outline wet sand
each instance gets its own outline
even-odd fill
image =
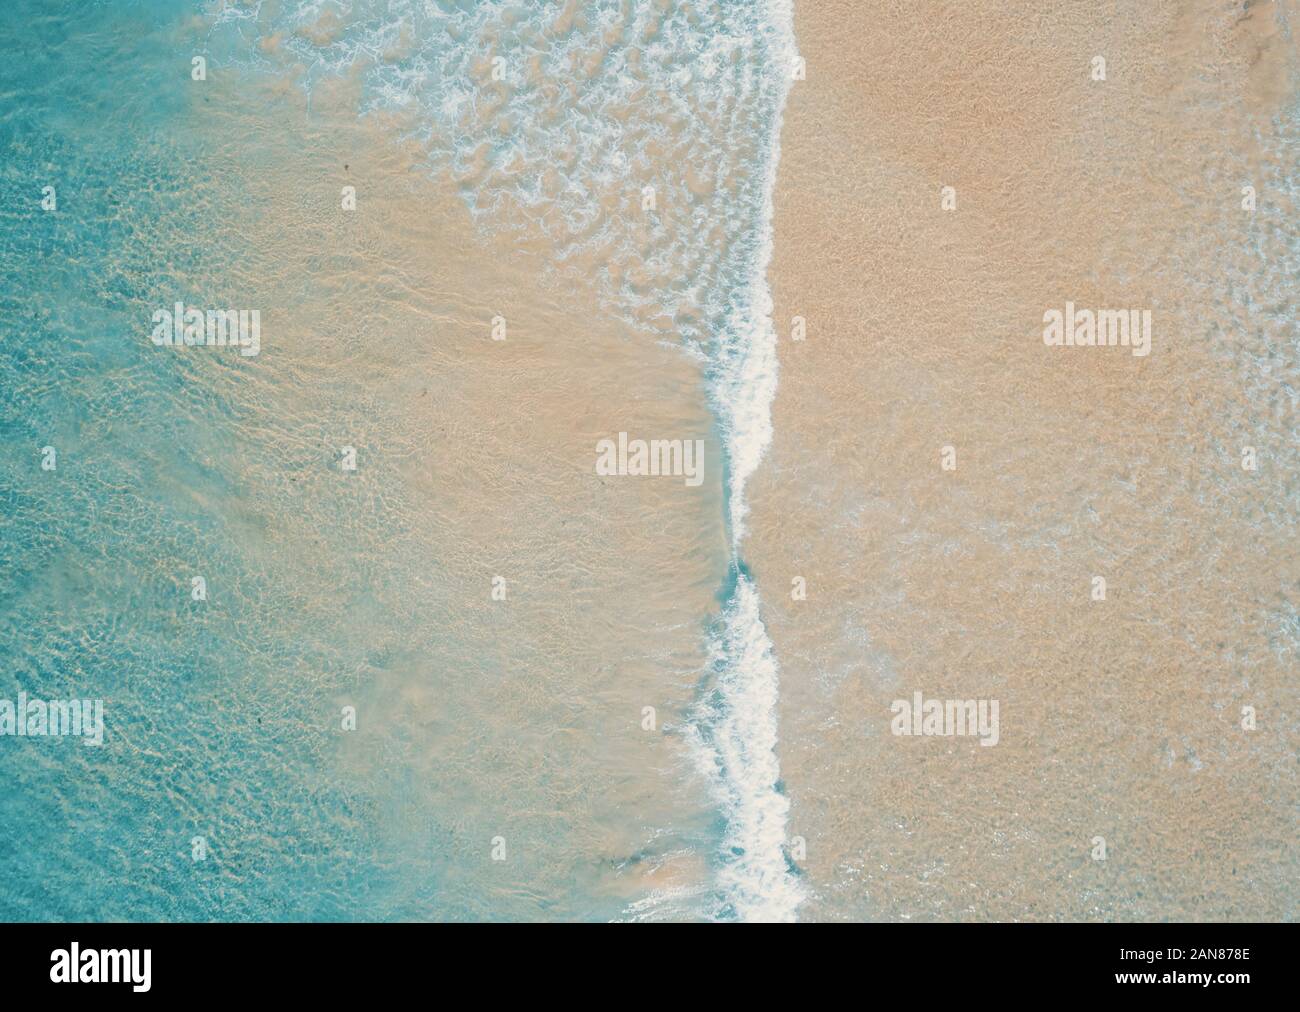
[[[358,732],[331,738],[321,762],[353,779],[381,868],[402,885],[380,905],[384,916],[419,919],[610,919],[659,889],[690,895],[705,887],[715,818],[680,733],[704,662],[704,632],[726,569],[718,451],[696,361],[612,322],[590,289],[545,271],[547,244],[506,228],[493,233],[475,225],[451,183],[433,176],[418,146],[395,143],[404,124],[377,116],[359,121],[347,81],[305,97],[293,86],[225,87],[218,75],[204,122],[214,138],[255,134],[255,164],[230,151],[226,182],[241,197],[252,258],[232,268],[245,299],[265,307],[261,355],[235,379],[200,359],[205,381],[249,406],[257,444],[244,477],[266,546],[266,568],[298,591],[273,607],[265,622],[289,618],[314,632],[343,671],[296,676],[331,686],[323,712],[357,706]],[[635,437],[705,439],[704,481],[596,475],[596,443],[622,431]],[[358,470],[345,474],[337,467],[341,446],[358,449]],[[339,208],[344,185],[356,186],[356,211]],[[505,340],[492,340],[492,319],[505,318]],[[506,861],[491,859],[497,836],[504,837]],[[492,598],[494,576],[504,578],[505,600]],[[644,707],[656,708],[654,728],[644,729]]]

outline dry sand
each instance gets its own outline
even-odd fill
[[[960,919],[1271,919],[1295,917],[1297,613],[1294,273],[1295,82],[1296,5],[1156,2],[1020,5],[992,2],[878,4],[822,0],[796,4],[796,33],[808,69],[787,103],[777,195],[772,283],[783,363],[770,456],[752,483],[751,556],[782,671],[781,759],[793,835],[807,838],[805,918]],[[919,690],[928,696],[1000,700],[1002,742],[890,735],[890,702]],[[1155,333],[1149,358],[1118,348],[1045,347],[1042,314],[1069,301],[1083,308],[1151,308]],[[793,316],[807,318],[807,341],[788,340]],[[794,575],[808,579],[808,600],[790,599]],[[1242,210],[1242,186],[1257,187],[1258,210]],[[1258,471],[1241,469],[1242,447],[1256,447]],[[957,470],[941,470],[941,447],[955,448]],[[956,211],[940,210],[944,186],[956,188]],[[1256,708],[1258,729],[1241,728],[1243,705]],[[1091,600],[1093,576],[1107,579],[1106,600]],[[1091,79],[1095,55],[1106,57],[1106,80]],[[1107,860],[1092,860],[1095,836],[1106,839]]]

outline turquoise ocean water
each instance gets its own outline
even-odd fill
[[[21,3],[4,18],[0,46],[5,54],[0,111],[5,211],[0,254],[5,283],[2,365],[3,521],[0,544],[4,697],[105,699],[106,747],[86,748],[74,740],[4,741],[0,795],[0,911],[6,919],[112,919],[339,918],[378,913],[393,878],[380,861],[367,865],[358,896],[354,868],[339,855],[374,850],[360,817],[357,785],[340,785],[306,716],[316,694],[295,692],[287,675],[301,665],[337,673],[340,659],[311,655],[331,642],[316,633],[295,640],[296,613],[284,583],[263,559],[240,456],[258,444],[240,438],[249,400],[140,339],[141,306],[166,303],[165,290],[222,298],[230,262],[248,254],[231,222],[238,198],[213,177],[213,162],[188,129],[189,96],[178,85],[177,26],[193,12],[184,4]],[[205,610],[190,600],[190,579],[199,567],[226,573]],[[190,859],[193,837],[203,836],[218,857],[197,865]],[[38,201],[46,183],[56,186],[57,210],[45,213]],[[39,469],[43,446],[56,447],[56,470]],[[210,363],[218,373],[242,365],[230,360]]]
[[[777,668],[743,564],[744,485],[767,447],[776,370],[765,273],[780,114],[795,54],[788,5],[737,3],[65,3],[13,0],[0,27],[0,328],[0,698],[103,698],[107,741],[98,749],[70,739],[0,739],[0,919],[305,919],[617,917],[792,918],[803,893],[784,851],[786,810],[774,751]],[[513,692],[500,631],[487,621],[458,636],[452,542],[430,541],[399,475],[375,473],[357,483],[336,482],[338,434],[370,429],[360,453],[407,453],[400,420],[374,387],[271,353],[174,354],[149,342],[150,312],[175,303],[248,309],[281,253],[257,242],[259,179],[287,179],[319,159],[310,122],[276,147],[275,108],[259,111],[248,134],[220,135],[222,95],[257,94],[282,80],[307,98],[341,80],[358,91],[357,117],[392,114],[391,142],[419,144],[429,177],[451,186],[478,229],[539,239],[551,251],[544,278],[581,268],[609,319],[646,342],[668,341],[698,362],[725,453],[724,524],[731,558],[718,581],[718,609],[680,634],[708,652],[674,736],[689,767],[664,777],[667,808],[678,777],[696,783],[707,810],[671,830],[705,871],[679,902],[601,887],[638,856],[593,855],[578,811],[654,841],[654,820],[607,806],[589,745],[602,725],[554,687],[530,720],[545,725],[536,745],[499,707]],[[409,718],[363,750],[338,734],[339,706],[356,697]],[[530,851],[507,884],[488,885],[487,841],[512,816],[524,824]],[[303,279],[279,277],[278,297],[308,299],[330,274],[336,236],[325,233]],[[436,687],[440,710],[421,719],[420,664],[431,658],[464,676]],[[363,347],[367,335],[325,318],[321,338]],[[203,55],[217,89],[196,91],[192,56]],[[540,783],[562,800],[521,816]],[[554,730],[576,731],[575,751],[554,744]],[[207,600],[192,600],[193,578],[207,580]]]

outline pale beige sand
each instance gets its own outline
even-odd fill
[[[808,78],[795,84],[785,113],[771,276],[779,331],[806,316],[808,341],[783,340],[772,453],[751,484],[751,558],[782,671],[781,764],[792,807],[790,834],[807,838],[805,918],[1283,919],[1296,916],[1296,724],[1300,562],[1295,545],[1294,268],[1294,224],[1295,126],[1271,122],[1295,96],[1295,50],[1273,4],[1069,2],[1035,6],[990,2],[880,4],[819,0],[796,4],[796,31]],[[1041,314],[1070,300],[1087,307],[1154,309],[1154,351],[1142,360],[1121,349],[1045,348]],[[889,702],[913,694],[1000,699],[1002,744],[983,749],[972,739],[891,737]],[[1258,187],[1260,208],[1251,216],[1239,206],[1243,184]],[[1241,446],[1257,446],[1259,471],[1239,468]],[[793,575],[808,578],[808,601],[790,600]],[[941,446],[956,447],[957,471],[940,471]],[[1107,578],[1108,600],[1090,601],[1092,576]],[[940,211],[942,186],[957,188],[957,211]],[[1257,707],[1258,730],[1239,727],[1243,705]],[[1107,59],[1107,81],[1089,79],[1091,58]],[[1108,860],[1089,858],[1095,836],[1106,838]]]

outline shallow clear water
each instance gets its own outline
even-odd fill
[[[6,739],[3,792],[4,913],[14,918],[565,918],[788,916],[791,902],[766,912],[759,877],[787,877],[773,740],[774,664],[749,677],[725,646],[762,633],[755,607],[706,654],[724,594],[742,516],[743,481],[761,456],[774,369],[761,285],[776,129],[789,56],[788,24],[748,5],[434,5],[229,5],[155,4],[20,10],[0,43],[35,55],[3,70],[5,306],[3,551],[5,696],[104,698],[107,744]],[[590,469],[596,438],[639,426],[647,435],[707,440],[707,479],[700,488],[598,483]],[[261,309],[261,353],[151,344],[152,312],[175,304]],[[341,186],[356,186],[360,211],[339,214]],[[510,319],[509,341],[486,339],[495,313]],[[506,81],[493,81],[489,52],[505,58]],[[357,450],[357,471],[339,469],[343,446]],[[38,206],[45,183],[56,186],[57,209]],[[357,708],[358,730],[341,729],[345,706]],[[43,446],[57,449],[57,468],[40,469]],[[207,59],[206,81],[191,78],[192,57]],[[490,598],[494,576],[508,587],[505,603]],[[193,578],[206,580],[207,600],[191,599]]]

